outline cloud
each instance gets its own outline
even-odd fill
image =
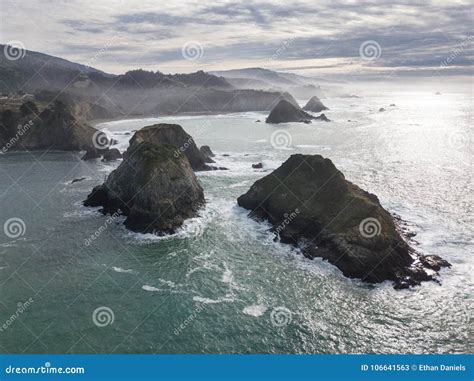
[[[74,2],[32,0],[20,3],[4,0],[0,28],[3,43],[18,39],[29,49],[60,56],[78,62],[85,62],[106,45],[106,53],[94,64],[100,69],[117,73],[140,67],[167,72],[190,71],[201,69],[212,70],[251,66],[306,70],[319,75],[351,75],[384,71],[424,75],[443,66],[443,75],[470,73],[474,54],[471,36],[472,15],[470,1],[447,2],[439,0],[349,1],[337,0],[296,0],[291,2],[279,0],[258,0],[250,2],[242,0],[217,0],[210,5],[197,0],[185,0],[178,2],[158,3],[153,0],[132,1],[100,0],[93,2],[78,0]],[[187,41],[196,41],[205,49],[201,59],[193,62],[185,60],[181,54],[181,48]],[[381,47],[380,57],[374,61],[361,60],[359,49],[363,42],[374,39]],[[447,65],[442,65],[450,56],[454,56]]]

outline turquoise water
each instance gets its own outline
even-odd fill
[[[190,220],[178,234],[165,238],[126,232],[119,218],[107,219],[94,209],[82,208],[81,201],[117,164],[81,161],[77,153],[9,153],[0,156],[0,205],[2,224],[14,217],[23,221],[18,238],[0,234],[0,351],[20,353],[421,353],[449,353],[472,352],[473,346],[471,334],[473,253],[472,186],[472,97],[460,94],[402,93],[353,99],[327,99],[329,123],[297,124],[274,126],[254,122],[266,115],[254,113],[115,121],[98,125],[112,132],[122,150],[127,147],[128,132],[159,121],[180,123],[199,145],[208,143],[217,154],[216,161],[231,170],[198,173],[208,201],[199,218]],[[349,180],[378,195],[383,205],[405,219],[416,233],[417,249],[424,253],[441,255],[454,265],[441,273],[441,285],[429,282],[411,290],[396,291],[387,283],[375,286],[344,278],[336,268],[320,260],[309,261],[289,246],[273,242],[268,226],[250,220],[235,201],[253,182],[281,164],[291,153],[319,153],[333,160]],[[263,162],[264,170],[252,170],[251,163]],[[275,149],[271,141],[286,145],[285,149]],[[70,184],[72,178],[87,177],[84,181]]]

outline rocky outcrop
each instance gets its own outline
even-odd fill
[[[435,271],[450,264],[435,256],[424,257],[416,253],[401,236],[391,215],[381,205],[377,197],[365,191],[345,179],[343,175],[330,160],[318,155],[313,156],[297,154],[292,156],[271,174],[255,182],[248,192],[238,198],[238,205],[250,210],[250,216],[268,221],[273,225],[273,229],[282,242],[298,245],[307,258],[321,257],[336,265],[345,276],[375,283],[387,280],[394,281],[397,288],[402,288],[418,284],[422,281],[435,279],[433,275],[425,271],[426,267]]]
[[[113,171],[102,185],[95,187],[84,202],[84,206],[102,206],[102,213],[107,214],[119,213],[127,216],[124,226],[133,231],[147,233],[165,234],[172,233],[183,224],[185,219],[196,216],[198,210],[204,203],[203,191],[185,155],[176,155],[176,147],[165,144],[155,144],[151,142],[137,141],[124,153],[124,159],[117,169]]]
[[[320,115],[319,116],[314,118],[314,120],[319,121],[321,121],[330,122],[330,118],[329,120],[324,113]]]
[[[307,103],[303,108],[303,110],[311,112],[318,113],[325,110],[329,110],[328,109],[321,101],[317,96],[313,96]]]
[[[180,125],[174,124],[158,124],[145,127],[136,132],[130,140],[130,146],[142,142],[148,142],[156,144],[167,144],[175,147],[175,155],[185,155],[189,161],[193,170],[198,171],[217,169],[206,165],[206,158],[197,147],[193,139]]]
[[[0,140],[3,146],[8,145],[11,150],[54,150],[75,151],[86,150],[92,148],[93,137],[97,130],[76,118],[71,111],[70,108],[60,101],[56,101],[40,113],[34,112],[31,106],[27,107],[21,107],[21,111],[16,112],[11,110],[7,110],[2,113],[0,123],[4,127],[0,129]]]
[[[113,161],[123,157],[119,150],[115,148],[110,148],[112,149],[107,149],[103,154],[102,162],[103,161]]]
[[[272,110],[266,120],[266,123],[279,124],[277,123],[300,122],[308,122],[315,118],[314,117],[293,104],[285,100],[281,100]]]
[[[206,145],[202,146],[201,146],[199,150],[204,158],[205,162],[208,163],[215,163],[215,161],[211,158],[214,157],[215,157],[215,155],[212,151],[210,147]]]

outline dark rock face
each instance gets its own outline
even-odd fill
[[[72,180],[70,184],[74,184],[74,183],[82,181],[86,179],[86,177],[80,177],[82,178],[77,178]]]
[[[321,121],[330,122],[330,119],[327,118],[325,114],[322,114],[320,115],[313,120],[316,120]]]
[[[279,123],[298,122],[307,122],[315,118],[314,117],[293,104],[285,100],[281,100],[273,109],[270,114],[266,119],[266,123],[271,123],[275,124]]]
[[[215,161],[211,158],[214,157],[215,157],[215,155],[212,151],[210,147],[206,145],[203,146],[199,148],[200,152],[204,158],[205,162],[208,163],[215,163]]]
[[[250,214],[253,218],[268,220],[281,241],[299,246],[307,258],[322,257],[337,266],[345,276],[373,283],[389,280],[394,281],[397,288],[403,288],[418,284],[422,281],[436,279],[425,271],[426,267],[436,271],[450,264],[435,256],[423,257],[415,252],[401,236],[390,214],[380,204],[378,198],[346,180],[343,175],[330,160],[318,155],[313,156],[297,154],[292,156],[271,174],[255,182],[248,192],[238,198],[238,204],[242,207],[251,210]]]
[[[101,157],[101,153],[94,147],[91,147],[87,149],[85,154],[82,156],[81,160],[86,160],[84,161],[96,159]]]
[[[307,102],[307,103],[303,108],[303,110],[311,112],[319,113],[320,112],[328,109],[321,101],[318,97],[314,96]]]
[[[111,161],[116,160],[123,157],[119,150],[115,148],[110,148],[112,149],[107,149],[103,154],[102,162],[103,161]]]
[[[102,213],[107,214],[120,213],[126,216],[125,226],[132,231],[141,232],[150,232],[160,234],[172,233],[181,226],[185,219],[196,216],[198,210],[204,203],[203,191],[185,155],[175,155],[176,147],[164,144],[155,144],[148,142],[137,142],[125,152],[123,162],[109,176],[103,185],[95,187],[84,202],[84,206],[103,206]]]
[[[142,142],[148,142],[156,144],[167,144],[175,147],[175,156],[179,156],[183,154],[187,157],[194,171],[210,170],[212,169],[206,163],[206,158],[197,147],[193,139],[180,125],[174,124],[157,124],[145,127],[136,132],[130,140],[130,146]]]
[[[252,168],[256,169],[260,169],[263,168],[263,164],[261,163],[255,163],[257,164],[252,164]]]
[[[0,142],[15,142],[10,149],[19,150],[54,150],[75,151],[86,150],[92,147],[93,137],[97,130],[87,124],[80,121],[74,116],[69,107],[59,101],[55,101],[52,105],[45,109],[38,115],[33,108],[34,103],[21,107],[21,111],[17,113],[10,110],[7,110],[2,113],[0,122],[4,127],[0,132]]]

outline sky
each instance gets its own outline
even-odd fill
[[[330,78],[396,76],[394,77],[472,76],[474,29],[474,1],[399,0],[321,1],[315,0],[287,1],[207,1],[184,0],[180,1],[76,0],[0,0],[0,43],[19,42],[27,49],[42,52],[92,66],[110,73],[122,73],[128,70],[140,68],[168,73],[221,70],[249,67],[259,67]]]

